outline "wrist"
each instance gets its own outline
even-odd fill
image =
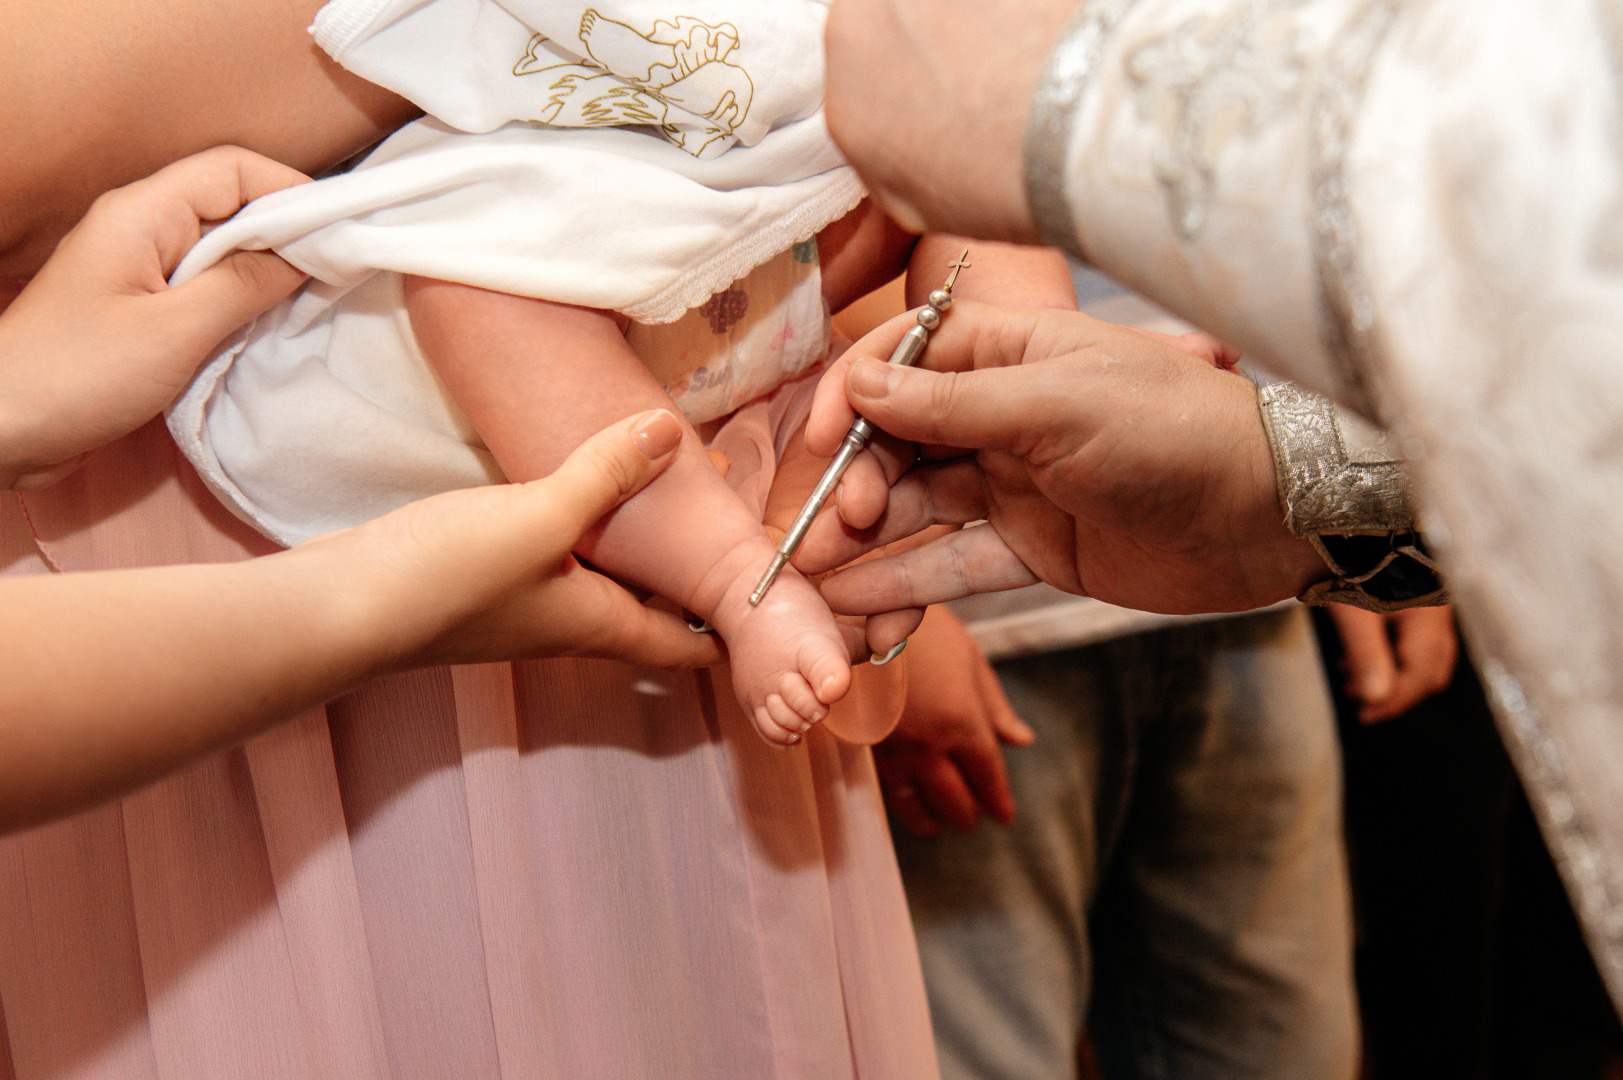
[[[1236,565],[1258,567],[1269,579],[1256,585],[1255,594],[1271,602],[1291,596],[1298,596],[1331,577],[1331,571],[1310,539],[1294,533],[1288,524],[1278,496],[1275,458],[1268,432],[1259,426],[1255,433],[1250,455],[1251,467],[1243,497],[1252,527],[1245,533],[1252,548],[1248,556],[1241,552]]]
[[[436,606],[427,590],[413,589],[398,569],[378,557],[355,528],[310,539],[288,550],[256,561],[272,567],[290,596],[306,597],[315,614],[306,630],[323,643],[323,653],[355,682],[404,670],[427,647],[438,629],[431,616]],[[418,598],[420,603],[402,602],[407,595]]]
[[[80,416],[73,407],[71,378],[40,377],[51,365],[51,359],[42,358],[39,342],[30,343],[21,310],[0,314],[0,490],[35,490],[50,486],[79,467],[86,453],[74,447],[72,433],[78,429]]]
[[[1075,7],[1047,52],[1025,116],[1020,158],[1028,227],[1046,243],[1086,262],[1066,187],[1076,117],[1111,36],[1135,0],[1087,0]]]
[[[1286,382],[1258,389],[1258,405],[1273,458],[1279,507],[1288,530],[1312,548],[1322,570],[1298,595],[1307,604],[1338,602],[1379,612],[1447,601],[1439,569],[1417,531],[1404,463],[1382,432],[1338,409],[1328,400]]]

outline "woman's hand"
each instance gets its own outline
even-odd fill
[[[904,657],[908,665],[907,695],[900,722],[888,738],[874,748],[875,762],[888,808],[907,829],[926,837],[947,827],[965,830],[975,827],[982,813],[1004,825],[1015,815],[1000,744],[1028,745],[1035,735],[1014,713],[993,670],[960,620],[944,608],[932,606],[911,638]]]
[[[641,489],[669,463],[682,431],[672,414],[658,410],[613,425],[578,448],[554,474],[531,483],[455,491],[403,508],[360,528],[327,535],[285,552],[237,563],[0,578],[0,744],[0,832],[48,819],[118,795],[322,702],[377,674],[427,664],[566,654],[610,657],[648,665],[695,666],[720,660],[716,638],[692,633],[678,617],[644,607],[626,590],[575,562],[568,550],[600,515]]]
[[[229,217],[253,198],[306,181],[307,177],[274,161],[235,147],[221,147],[181,160],[146,179],[101,196],[40,271],[0,315],[0,489],[45,487],[73,470],[85,454],[140,427],[173,401],[221,339],[291,293],[305,277],[271,252],[237,252],[182,286],[168,288],[167,277],[209,223]]]
[[[458,490],[422,500],[354,529],[315,538],[287,553],[327,557],[367,602],[367,620],[377,640],[399,637],[376,657],[382,668],[562,655],[605,657],[648,666],[685,667],[717,663],[722,657],[715,636],[693,633],[677,615],[649,607],[613,580],[580,564],[570,553],[585,531],[661,472],[681,438],[681,427],[672,414],[661,409],[616,424],[584,443],[551,475],[531,482]]]

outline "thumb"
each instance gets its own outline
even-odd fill
[[[288,296],[306,280],[306,275],[270,251],[237,251],[191,279],[154,297],[156,314],[179,339],[175,346],[189,357],[205,355],[224,338]]]
[[[1349,694],[1363,703],[1379,702],[1392,692],[1396,673],[1396,663],[1384,616],[1350,607],[1332,612],[1342,642],[1348,677],[1347,684]]]
[[[908,441],[970,449],[1004,449],[1029,439],[1052,423],[1057,390],[1041,368],[1035,366],[992,368],[977,371],[940,373],[888,364],[868,357],[854,361],[846,375],[846,396],[856,411],[887,432]]]
[[[523,486],[545,492],[548,497],[548,533],[569,548],[604,515],[643,488],[669,464],[684,435],[682,424],[667,410],[652,410],[610,425],[577,448],[553,474]]]

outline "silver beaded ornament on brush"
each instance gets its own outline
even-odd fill
[[[859,417],[849,429],[842,444],[778,546],[774,557],[749,598],[751,606],[760,604],[785,565],[789,563],[803,541],[811,525],[833,494],[844,473],[868,443],[876,429],[864,418]],[[958,261],[949,264],[950,273],[944,286],[930,293],[926,305],[916,312],[916,324],[907,331],[889,359],[891,365],[914,366],[922,356],[931,331],[939,325],[942,317],[952,304],[952,290],[960,271],[970,266],[966,248]]]

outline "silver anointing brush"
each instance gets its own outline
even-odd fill
[[[758,582],[748,601],[753,607],[761,602],[783,568],[792,558],[803,541],[811,525],[834,492],[844,473],[867,444],[876,429],[869,421],[859,416],[848,431],[842,444],[782,539],[770,564]],[[967,247],[958,260],[949,265],[950,273],[943,288],[930,292],[926,305],[916,312],[917,324],[907,331],[889,359],[890,364],[912,366],[921,358],[930,335],[952,303],[952,290],[960,272],[972,265],[966,260],[969,253]]]

